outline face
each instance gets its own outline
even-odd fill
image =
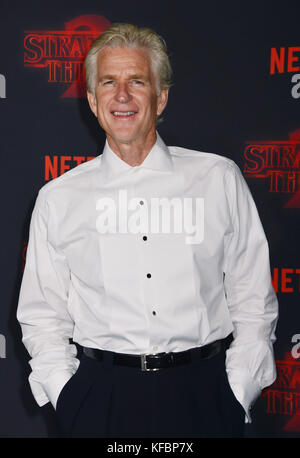
[[[156,83],[151,67],[150,58],[146,50],[133,48],[119,47],[121,48],[105,48],[99,53],[97,63],[97,81],[94,95],[88,92],[88,99],[91,109],[97,118],[101,126],[105,130],[109,143],[117,145],[123,143],[131,144],[135,143],[146,144],[156,135],[156,117],[162,113],[166,105],[168,96],[168,90],[162,90],[158,97]]]

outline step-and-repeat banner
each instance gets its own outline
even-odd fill
[[[300,312],[299,303],[300,281],[299,236],[300,174],[300,67],[299,2],[286,2],[276,8],[275,2],[200,2],[176,0],[150,1],[92,0],[65,2],[50,1],[40,2],[10,0],[1,2],[0,31],[1,55],[0,63],[1,227],[2,231],[0,333],[0,437],[57,437],[54,411],[49,403],[41,408],[34,402],[27,379],[30,372],[29,357],[21,341],[21,333],[16,318],[18,296],[26,255],[30,217],[38,190],[47,182],[63,174],[72,168],[101,154],[105,137],[89,108],[85,96],[83,60],[93,40],[113,22],[128,22],[153,28],[164,37],[167,43],[174,72],[174,84],[170,92],[169,102],[159,132],[167,144],[220,154],[233,159],[239,166],[252,192],[269,242],[272,280],[279,301],[280,311],[275,348],[278,377],[273,385],[265,389],[253,408],[253,423],[246,425],[246,437],[300,437]]]

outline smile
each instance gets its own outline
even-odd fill
[[[112,113],[114,117],[121,118],[129,118],[134,116],[137,112],[131,111],[122,112],[118,111],[113,111]]]

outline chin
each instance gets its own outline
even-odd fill
[[[124,143],[130,143],[130,142],[135,140],[138,136],[138,134],[137,133],[133,134],[133,133],[131,134],[127,132],[117,132],[119,133],[114,133],[111,136],[115,142]]]

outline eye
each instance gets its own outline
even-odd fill
[[[133,83],[136,85],[143,85],[143,81],[139,80],[133,80]]]
[[[103,85],[108,86],[113,84],[113,81],[111,80],[107,80],[109,81],[105,81],[103,84]]]

